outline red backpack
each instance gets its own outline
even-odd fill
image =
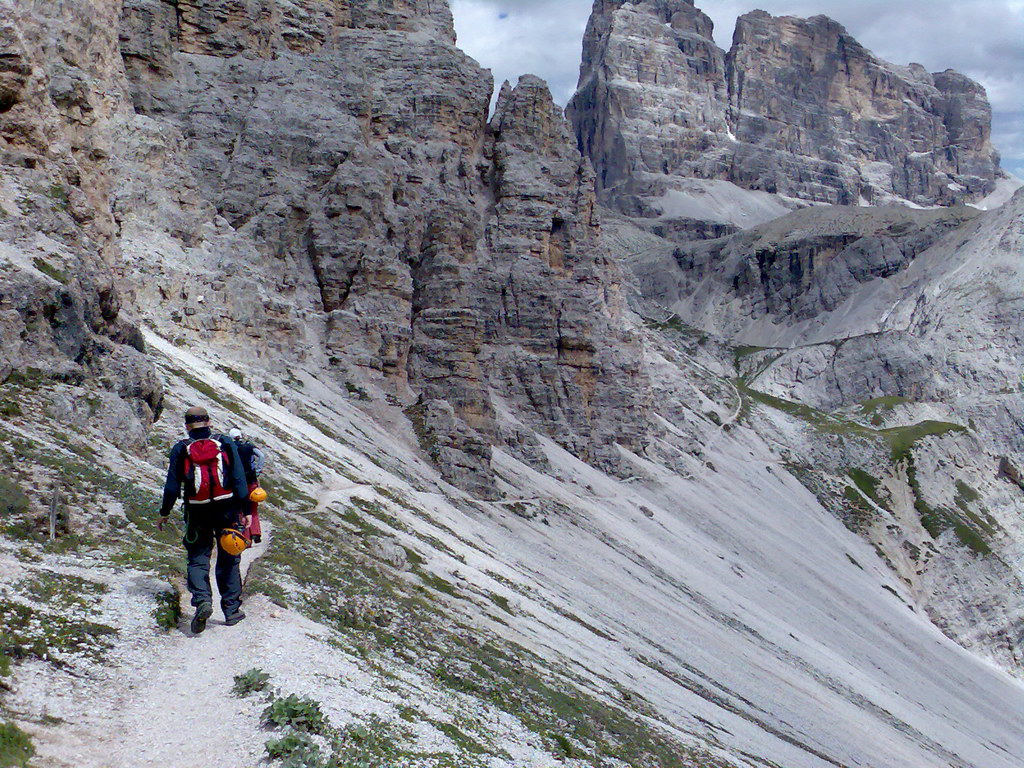
[[[186,483],[185,496],[190,505],[208,504],[215,501],[223,501],[233,497],[234,492],[227,487],[230,483],[230,455],[218,436],[194,440],[187,445],[185,460],[185,471]]]

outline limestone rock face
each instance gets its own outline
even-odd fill
[[[123,420],[126,445],[138,449],[144,442],[143,430],[161,411],[162,387],[144,355],[140,332],[124,313],[114,269],[120,254],[111,202],[110,127],[128,107],[116,34],[117,10],[104,6],[86,14],[80,2],[64,0],[7,9],[0,26],[0,159],[0,195],[0,381],[48,384],[46,391],[54,398],[81,398],[87,390],[104,399],[109,416]]]
[[[773,184],[780,192],[814,200],[851,204],[861,197],[873,203],[891,194],[921,205],[946,205],[991,193],[999,162],[990,142],[991,110],[980,85],[952,71],[931,75],[918,64],[900,68],[877,59],[834,21],[821,15],[807,20],[755,11],[739,18],[728,60],[730,111],[735,134],[740,144],[772,146],[774,153],[761,159],[762,168],[734,161],[734,175],[740,185]],[[813,178],[808,178],[790,156],[816,158],[823,162]],[[734,155],[736,161],[758,154]],[[776,163],[770,176],[768,163]]]
[[[1024,241],[1024,193],[1019,192],[1005,206],[988,213],[961,206],[917,212],[900,206],[810,208],[728,237],[647,252],[633,260],[644,295],[671,309],[685,325],[716,333],[732,341],[739,380],[770,425],[772,439],[788,442],[789,459],[815,493],[832,483],[842,499],[836,507],[851,527],[877,546],[900,579],[911,589],[916,606],[949,636],[1007,669],[1019,671],[1022,652],[1021,570],[1016,561],[1022,535],[1020,490],[996,474],[1002,464],[1020,465],[1023,448],[1020,374],[1024,345],[1018,307],[1024,292],[1020,269],[1021,246]],[[855,486],[874,489],[864,501]],[[868,445],[876,458],[858,455]],[[832,475],[821,485],[811,478]]]
[[[660,0],[656,2],[624,3],[613,0],[597,0],[587,28],[579,88],[566,112],[574,123],[582,151],[593,160],[602,191],[626,187],[643,196],[656,196],[659,184],[654,176],[676,173],[698,153],[712,149],[708,139],[728,133],[725,55],[712,40],[713,23],[688,0]],[[623,200],[623,205],[639,205],[638,201]]]
[[[674,307],[688,321],[742,340],[767,344],[814,337],[816,324],[840,306],[863,285],[873,280],[887,278],[905,270],[915,258],[948,233],[977,218],[979,211],[963,206],[922,212],[890,205],[882,208],[839,207],[815,208],[795,212],[777,220],[725,238],[682,244],[675,249],[674,264],[665,259],[636,264],[646,293],[663,304]],[[760,323],[779,330],[774,338],[768,330],[761,336],[744,336]]]
[[[446,2],[335,4],[194,2],[185,13],[168,14],[162,2],[127,0],[122,16],[121,41],[137,113],[123,145],[124,179],[145,178],[145,184],[125,183],[122,198],[137,268],[158,273],[154,282],[139,286],[183,332],[207,334],[241,354],[252,344],[270,365],[300,363],[332,370],[341,381],[371,381],[408,410],[421,442],[452,482],[484,498],[496,495],[490,471],[491,447],[517,430],[500,427],[492,397],[503,396],[529,422],[590,461],[615,463],[614,441],[633,446],[642,441],[631,410],[637,346],[608,331],[622,312],[621,273],[599,245],[592,172],[543,82],[530,77],[507,89],[492,123],[487,123],[492,84],[489,74],[455,47]],[[130,203],[139,193],[158,200],[162,215],[139,220]],[[622,417],[597,418],[609,398],[623,400]],[[149,251],[155,246],[176,257],[154,259]]]
[[[982,87],[952,70],[931,75],[918,65],[899,67],[877,59],[831,18],[775,17],[758,10],[740,17],[728,54],[713,44],[711,20],[685,0],[631,3],[598,0],[585,39],[579,89],[568,109],[581,147],[596,167],[602,197],[622,213],[647,219],[679,219],[675,228],[704,237],[708,224],[674,212],[673,193],[692,194],[692,179],[726,180],[739,187],[807,201],[849,204],[905,200],[921,205],[946,205],[978,199],[991,192],[999,172],[998,156],[990,144],[991,111]],[[743,224],[719,213],[719,223]]]
[[[531,426],[547,431],[586,460],[612,470],[618,465],[615,443],[637,451],[645,443],[648,389],[641,365],[640,343],[625,330],[624,276],[600,237],[592,168],[572,145],[570,129],[542,80],[524,76],[516,89],[503,88],[491,125],[494,138],[493,213],[484,235],[490,251],[481,271],[483,289],[480,296],[491,379],[512,402],[532,403],[522,414]]]

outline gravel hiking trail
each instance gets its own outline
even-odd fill
[[[188,629],[193,610],[183,597],[183,615],[178,628],[164,634],[153,635],[152,602],[132,597],[130,588],[118,597],[117,611],[125,611],[117,640],[104,665],[96,665],[83,677],[57,674],[42,664],[20,687],[20,697],[65,722],[57,726],[34,729],[37,755],[31,763],[38,768],[212,768],[250,768],[261,761],[267,735],[259,730],[259,718],[266,701],[258,697],[241,698],[231,693],[235,676],[258,665],[270,647],[271,624],[280,619],[277,607],[261,596],[245,600],[246,619],[231,628],[224,623],[213,578],[215,612],[201,635],[193,636]],[[263,543],[243,553],[243,580],[270,540],[270,531],[265,527]]]

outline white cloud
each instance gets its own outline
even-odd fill
[[[717,44],[728,48],[737,15],[757,7],[777,15],[828,15],[841,22],[856,39],[884,59],[900,64],[919,62],[932,71],[954,68],[976,79],[987,88],[995,113],[994,135],[1006,168],[1024,176],[1024,141],[1021,136],[1019,107],[1024,97],[1024,0],[859,0],[855,3],[842,0],[700,0],[696,4],[715,21]],[[582,38],[592,5],[591,0],[452,0],[461,47],[493,71],[498,83],[529,72],[548,80],[557,101],[566,103],[575,89],[581,53]]]

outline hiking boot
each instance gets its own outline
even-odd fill
[[[225,617],[225,624],[228,626],[233,626],[241,621],[246,618],[246,614],[240,610],[236,610],[235,612]]]
[[[208,602],[203,602],[198,605],[196,612],[191,622],[191,629],[192,633],[197,635],[201,633],[205,630],[207,621],[212,614],[213,610],[212,603]]]

